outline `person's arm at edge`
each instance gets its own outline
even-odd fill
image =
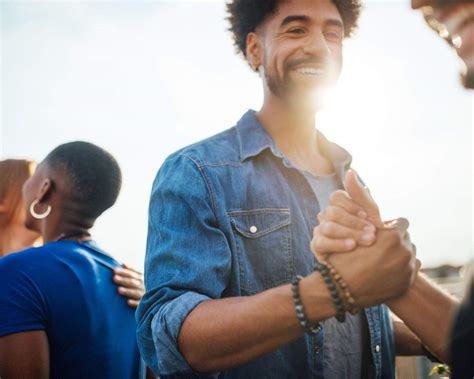
[[[406,293],[399,298],[386,302],[387,306],[412,330],[426,347],[438,358],[444,362],[449,362],[449,357],[450,333],[452,321],[455,313],[459,306],[459,302],[429,280],[420,273],[414,283]]]
[[[0,337],[0,377],[3,379],[14,379],[18,378],[27,379],[48,379],[50,370],[49,363],[49,346],[46,334],[42,329],[36,331],[32,331],[16,333]]]
[[[402,320],[395,316],[397,318],[392,317],[392,323],[394,339],[396,356],[419,356],[424,355],[421,342],[417,336],[408,328]]]
[[[414,283],[404,295],[394,300],[385,302],[390,308],[417,336],[426,347],[437,357],[443,361],[449,362],[449,333],[454,315],[459,303],[452,297],[422,275],[418,275]],[[377,225],[381,225],[380,214],[377,206],[365,188],[361,185],[353,171],[349,171],[346,176],[345,185],[350,198],[367,213],[369,221]],[[332,200],[338,199],[343,200],[342,196],[333,196]],[[330,220],[334,227],[338,220]],[[325,228],[320,228],[321,233],[325,232]],[[348,209],[347,205],[343,206]]]
[[[404,321],[407,326],[412,330],[426,347],[437,357],[445,362],[449,362],[449,335],[452,321],[455,311],[458,307],[458,302],[452,297],[422,275],[419,274],[410,289],[401,297],[386,303],[393,312]],[[381,222],[378,208],[368,192],[361,184],[358,180],[354,172],[349,172],[346,176],[346,188],[351,198],[367,212],[369,220],[377,225]]]

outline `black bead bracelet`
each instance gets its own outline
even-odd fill
[[[292,295],[295,307],[296,315],[300,325],[304,331],[308,334],[312,335],[316,335],[321,329],[320,323],[312,323],[308,320],[306,318],[301,300],[299,293],[299,283],[303,276],[298,275],[292,280],[291,287]]]
[[[335,307],[336,309],[336,314],[335,318],[340,322],[344,322],[346,318],[346,312],[344,304],[340,296],[337,288],[331,277],[329,270],[327,266],[318,262],[315,262],[314,267],[314,271],[318,271],[321,275],[329,291]]]

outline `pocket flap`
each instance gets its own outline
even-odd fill
[[[290,210],[287,208],[282,208],[272,209],[267,208],[265,209],[245,210],[228,212],[228,214],[231,219],[231,223],[240,234],[248,238],[257,238],[286,226],[290,224]]]

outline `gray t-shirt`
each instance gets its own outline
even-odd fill
[[[330,379],[334,378],[341,379],[352,379],[361,377],[363,347],[362,312],[357,315],[352,315],[348,313],[344,323],[340,323],[333,317],[322,322],[324,337],[324,344],[323,348],[324,360],[324,377]],[[341,189],[341,185],[336,175],[322,176],[315,176],[307,172],[303,172],[317,199],[321,210],[325,209],[329,204],[329,200],[330,194],[336,190]]]

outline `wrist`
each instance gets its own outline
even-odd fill
[[[311,335],[315,335],[321,330],[321,326],[319,322],[312,322],[307,319],[300,295],[299,284],[303,276],[298,275],[292,280],[291,286],[292,296],[295,308],[295,312],[299,323],[301,328],[307,333]]]
[[[310,322],[315,322],[321,321],[336,315],[336,309],[328,289],[321,275],[318,272],[314,272],[301,280],[299,285],[300,287],[300,295],[305,311],[306,316]]]
[[[386,305],[396,313],[399,307],[403,307],[406,304],[408,304],[416,300],[420,295],[421,282],[420,277],[418,274],[412,285],[400,296],[391,299],[385,302]]]

